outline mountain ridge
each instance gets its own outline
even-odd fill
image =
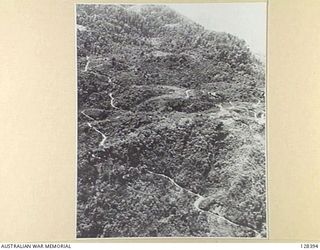
[[[152,5],[135,7],[131,5],[82,5],[77,6],[78,122],[78,192],[77,237],[205,236],[214,237],[266,237],[265,164],[265,141],[264,66],[253,55],[244,41],[226,33],[208,31],[196,23],[188,21],[167,6]],[[140,9],[138,13],[131,8]],[[178,193],[177,186],[182,188]]]

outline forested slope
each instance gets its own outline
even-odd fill
[[[153,5],[77,5],[78,101],[78,196],[77,237],[216,236],[265,237],[266,210],[265,157],[265,142],[264,65],[253,56],[245,42],[229,34],[209,31],[165,6]]]

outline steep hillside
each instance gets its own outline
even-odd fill
[[[243,41],[229,34],[209,31],[165,6],[157,5],[77,5],[78,113],[78,198],[77,231],[78,237],[208,236],[265,237],[266,209],[265,184],[265,139],[264,66],[253,55]]]

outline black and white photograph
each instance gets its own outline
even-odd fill
[[[266,102],[266,30],[267,3],[243,3],[140,4],[75,4],[75,16],[77,84],[77,207],[76,238],[178,237],[249,238],[266,238],[268,229],[267,214]]]

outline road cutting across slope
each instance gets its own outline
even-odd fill
[[[259,232],[254,229],[247,226],[238,224],[235,222],[234,222],[220,214],[209,211],[204,210],[199,207],[202,201],[203,201],[208,198],[206,197],[205,197],[188,189],[184,188],[178,184],[170,177],[166,175],[158,173],[152,172],[154,171],[147,170],[147,172],[148,172],[155,175],[160,176],[168,180],[175,186],[184,191],[197,197],[197,198],[193,204],[194,207],[197,211],[205,213],[210,216],[214,216],[225,221],[230,224],[237,227],[241,227],[251,231],[255,233],[255,237],[260,238],[261,238],[261,234]]]

